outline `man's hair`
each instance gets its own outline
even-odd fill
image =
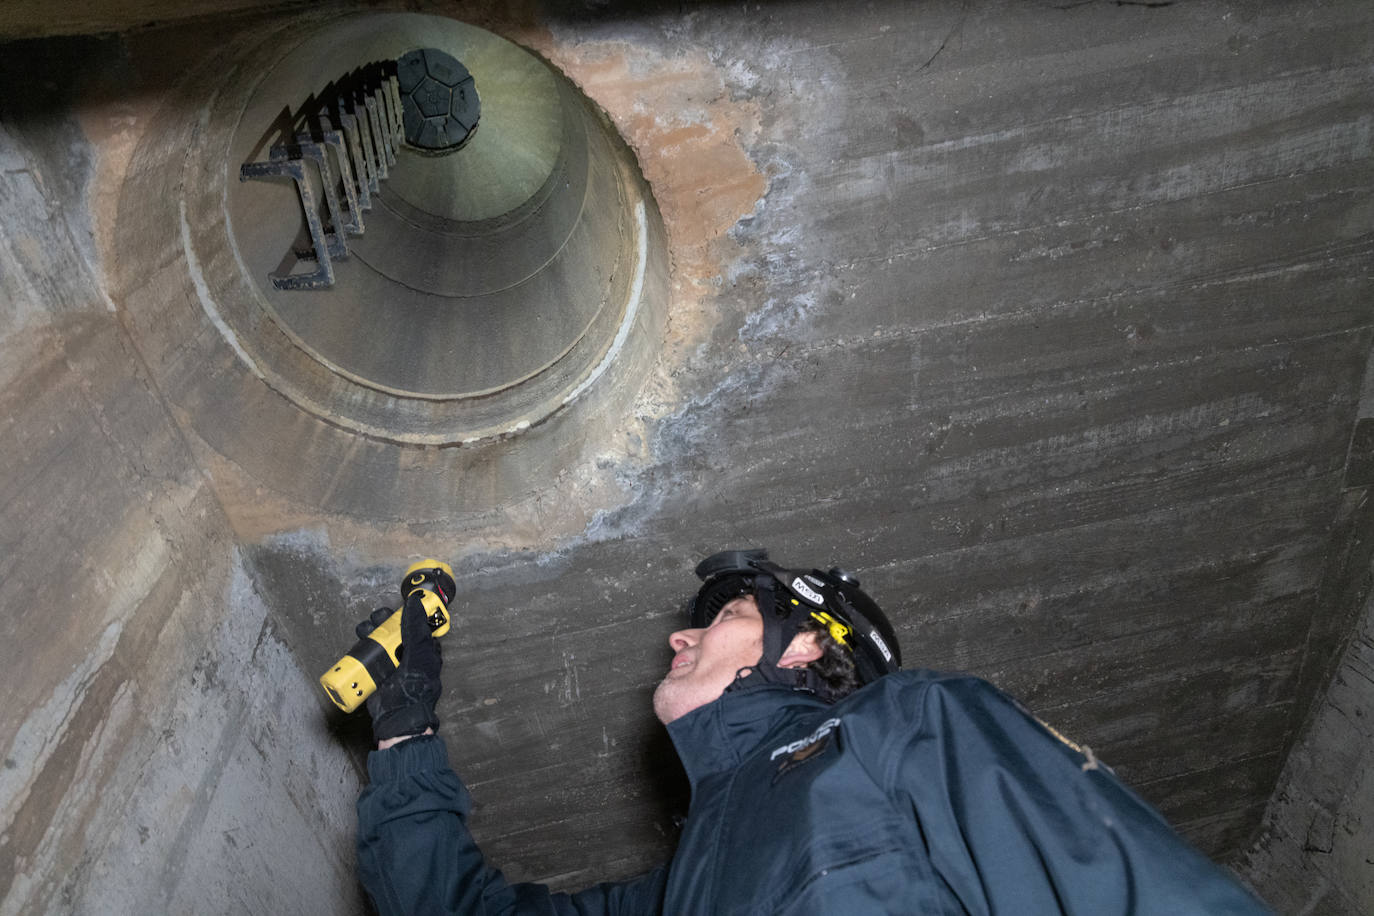
[[[825,624],[813,619],[802,624],[801,632],[813,632],[817,634],[817,642],[823,653],[821,657],[810,663],[808,667],[815,672],[834,694],[836,700],[843,698],[858,689],[859,685],[853,653],[834,640]]]

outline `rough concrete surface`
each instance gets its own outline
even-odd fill
[[[0,591],[6,616],[0,863],[5,912],[93,911],[108,886],[114,912],[360,911],[347,851],[365,726],[327,711],[311,683],[371,607],[394,601],[395,574],[422,554],[450,558],[460,582],[439,713],[453,759],[475,794],[474,831],[506,875],[568,887],[631,874],[670,855],[684,786],[649,701],[698,558],[722,547],[766,545],[785,563],[850,566],[893,617],[909,663],[986,675],[1111,765],[1210,855],[1233,861],[1267,828],[1244,873],[1284,910],[1347,913],[1367,904],[1368,782],[1327,762],[1368,763],[1354,626],[1369,595],[1369,367],[1374,226],[1374,11],[1366,4],[959,2],[824,4],[423,3],[407,7],[459,18],[522,44],[563,70],[622,133],[658,203],[669,294],[658,348],[634,396],[606,416],[594,391],[559,449],[537,428],[447,476],[455,456],[346,432],[256,381],[197,300],[178,241],[121,233],[121,225],[181,224],[174,200],[137,192],[163,160],[194,176],[209,110],[196,67],[358,8],[274,9],[111,36],[5,44],[0,59],[10,86],[0,107]],[[143,25],[101,4],[78,30]],[[187,231],[214,231],[218,210],[188,208]],[[0,32],[31,35],[16,11]],[[233,382],[202,397],[206,376]]]
[[[1288,760],[1266,814],[1261,838],[1247,856],[1241,872],[1280,912],[1348,916],[1374,911],[1374,632],[1374,604],[1369,603],[1325,696]]]
[[[62,185],[80,186],[87,157],[74,124],[60,118],[0,132],[6,310],[0,336],[4,359],[3,537],[0,588],[5,614],[4,768],[0,772],[0,913],[229,912],[268,898],[282,912],[344,911],[358,906],[347,836],[359,771],[339,742],[325,732],[318,698],[266,621],[267,609],[246,584],[224,515],[140,366],[135,350],[94,280],[78,238],[86,226],[82,209],[64,204]]]
[[[300,914],[353,912],[362,905],[353,872],[352,795],[359,787],[359,769],[327,725],[314,684],[279,639],[246,575],[235,561],[229,586],[216,603],[227,612],[187,671],[181,670],[171,708],[164,713],[134,784],[120,806],[91,823],[103,841],[91,845],[62,891],[64,903],[70,898],[73,912],[96,914],[119,912],[250,912],[270,899],[273,912]]]

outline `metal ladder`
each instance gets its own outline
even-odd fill
[[[272,144],[267,160],[241,164],[240,181],[289,178],[294,181],[314,251],[296,251],[297,261],[314,261],[314,271],[268,275],[273,287],[280,290],[325,289],[335,283],[334,261],[348,258],[347,236],[364,234],[364,212],[371,209],[371,199],[396,163],[396,152],[404,137],[401,99],[397,75],[387,72],[388,64],[372,64],[331,85],[351,87],[337,93],[332,111],[324,104],[312,114],[296,117],[305,128],[296,132],[290,141]],[[325,196],[325,210],[322,214],[306,163],[312,163]]]

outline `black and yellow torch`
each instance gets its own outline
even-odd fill
[[[403,609],[412,596],[423,602],[423,607],[434,636],[442,636],[450,630],[448,607],[456,591],[452,569],[448,564],[432,559],[426,559],[411,565],[405,572],[401,586],[402,605],[388,614],[386,607],[374,613],[370,620],[358,625],[358,642],[320,678],[320,683],[333,702],[345,712],[355,711],[376,689],[377,685],[395,670],[399,663],[397,650],[401,643],[401,622]]]

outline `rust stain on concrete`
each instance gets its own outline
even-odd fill
[[[579,85],[609,116],[636,154],[644,174],[653,189],[667,229],[678,277],[700,293],[713,291],[717,276],[738,251],[727,232],[743,217],[751,214],[767,188],[767,180],[749,157],[744,146],[759,133],[759,110],[753,102],[731,100],[722,72],[699,50],[668,58],[621,41],[535,47]]]
[[[530,48],[561,70],[603,109],[636,156],[661,213],[668,240],[671,265],[668,327],[658,365],[642,387],[633,418],[626,421],[625,440],[649,439],[645,424],[672,414],[682,404],[681,371],[721,318],[720,294],[744,249],[729,233],[741,219],[753,214],[768,190],[769,180],[747,153],[760,132],[761,110],[753,100],[733,98],[723,69],[710,61],[705,49],[685,49],[666,55],[662,50],[618,41],[566,41],[536,26],[504,30],[496,23],[491,29]],[[647,455],[615,455],[617,462],[638,463]]]
[[[710,60],[704,48],[687,48],[668,55],[658,48],[617,41],[582,41],[560,37],[539,21],[537,9],[528,1],[507,4],[490,2],[432,9],[490,30],[543,56],[604,110],[636,156],[658,204],[668,236],[673,268],[669,334],[663,363],[677,366],[714,323],[716,312],[708,307],[741,248],[728,234],[740,219],[753,213],[766,192],[769,180],[746,152],[760,132],[760,106],[751,100],[732,98],[724,70]]]

